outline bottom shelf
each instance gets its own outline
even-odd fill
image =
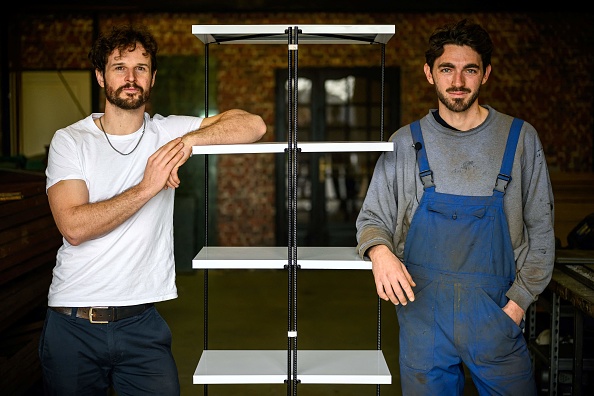
[[[297,378],[303,384],[391,384],[391,375],[381,350],[298,350],[297,355]],[[288,350],[204,350],[193,376],[193,384],[245,384],[284,383],[287,378],[287,368]]]

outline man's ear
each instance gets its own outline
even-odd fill
[[[151,88],[154,86],[156,78],[157,71],[156,69],[153,73],[152,77]]]
[[[484,75],[482,79],[481,85],[485,84],[487,81],[490,75],[492,68],[490,64],[485,68],[485,72]]]
[[[434,81],[432,75],[430,66],[426,63],[424,65],[424,71],[426,78],[430,84],[434,85]]]
[[[98,69],[96,69],[95,72],[96,78],[99,85],[103,88],[104,86],[104,76],[103,72]]]

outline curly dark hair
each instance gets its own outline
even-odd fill
[[[137,44],[142,45],[149,56],[151,60],[151,72],[157,71],[157,59],[158,45],[153,35],[145,27],[136,27],[125,25],[126,26],[114,27],[108,35],[104,34],[100,35],[89,52],[88,57],[94,69],[104,72],[110,54],[116,49],[121,52],[126,50],[131,51],[135,50]]]
[[[493,44],[487,31],[478,24],[464,18],[463,20],[437,28],[432,34],[428,40],[429,46],[425,53],[426,62],[432,70],[436,59],[444,53],[444,46],[448,44],[452,44],[460,46],[469,46],[480,55],[483,65],[483,71],[485,71],[487,66],[491,64],[491,57],[493,50]]]

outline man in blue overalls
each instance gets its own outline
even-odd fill
[[[529,353],[523,333],[525,311],[546,287],[552,275],[555,252],[553,194],[543,149],[535,128],[530,124],[478,103],[479,89],[489,79],[493,45],[488,33],[478,24],[464,20],[438,29],[430,36],[424,69],[426,78],[436,89],[438,106],[421,119],[401,128],[392,135],[395,151],[382,154],[376,165],[371,183],[357,221],[358,253],[370,258],[378,296],[396,305],[400,331],[400,365],[403,395],[462,395],[465,382],[463,364],[467,367],[480,395],[535,395],[537,391]]]

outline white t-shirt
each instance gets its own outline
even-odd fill
[[[125,222],[107,234],[73,247],[63,238],[63,245],[59,248],[48,297],[48,306],[123,306],[168,300],[178,297],[175,282],[175,265],[173,249],[173,224],[174,190],[169,189],[161,191]],[[105,135],[93,122],[102,113],[93,113],[87,117],[55,133],[51,141],[48,158],[46,189],[62,180],[83,180],[87,186],[91,203],[108,199],[139,183],[142,179],[148,157],[167,142],[199,128],[203,118],[186,116],[172,116],[164,117],[157,114],[151,119],[148,113],[144,114],[145,132],[141,139],[143,127],[133,134],[123,136],[109,135],[110,143],[122,153],[129,153],[142,138],[136,149],[128,155],[121,155],[110,146]]]

